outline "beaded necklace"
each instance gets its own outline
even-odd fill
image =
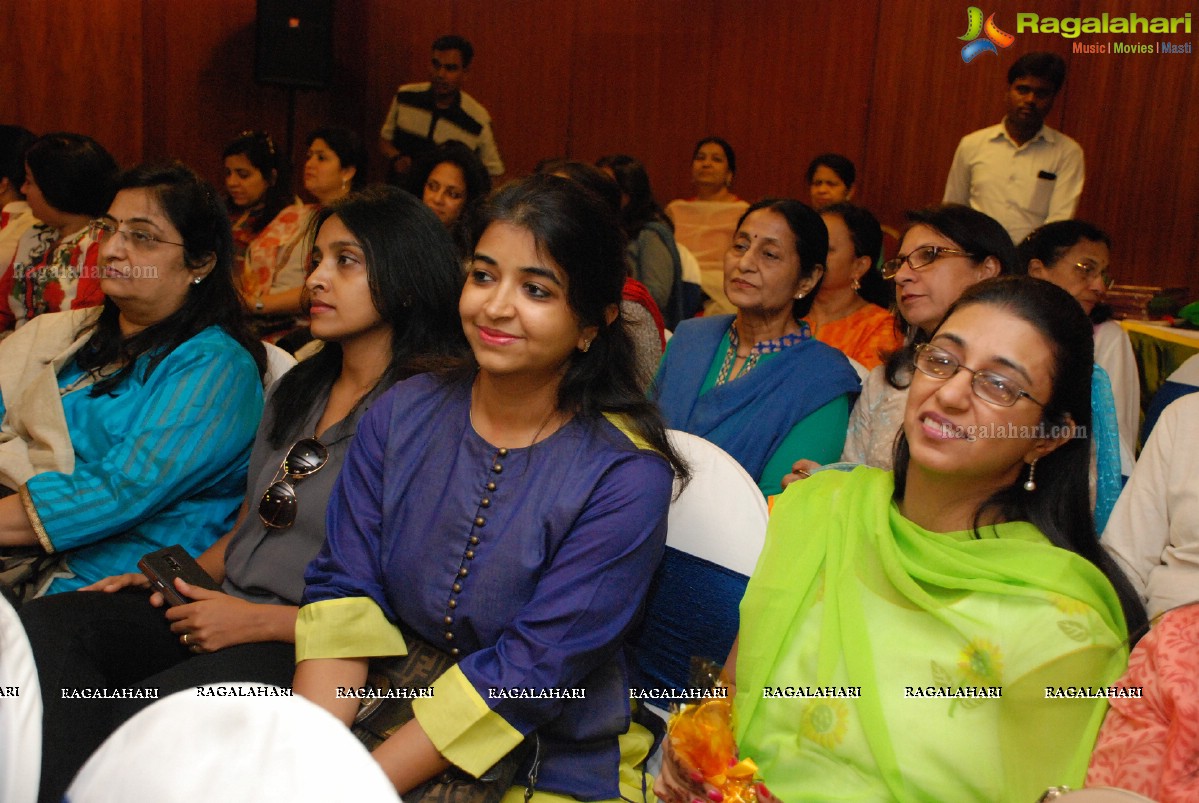
[[[714,385],[719,386],[748,373],[757,365],[762,354],[777,353],[812,338],[810,326],[802,320],[798,324],[800,331],[783,335],[779,338],[756,343],[752,346],[750,355],[746,359],[736,376],[730,376],[731,369],[739,348],[739,337],[734,320],[730,325],[728,336],[730,344],[727,350],[720,370]]]

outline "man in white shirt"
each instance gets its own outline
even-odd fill
[[[1083,149],[1073,139],[1043,124],[1065,79],[1066,63],[1056,54],[1034,51],[1019,58],[1008,71],[1007,113],[1002,123],[973,132],[960,140],[947,180],[943,201],[966,204],[999,220],[1017,245],[1033,230],[1047,222],[1072,218],[1077,207],[1084,181]]]
[[[473,48],[469,41],[455,34],[437,38],[432,47],[431,81],[399,86],[380,132],[380,150],[390,159],[393,176],[406,173],[414,158],[448,140],[459,140],[473,150],[493,178],[506,172],[498,150],[487,110],[473,98],[461,90],[473,58]]]

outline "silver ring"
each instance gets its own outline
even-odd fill
[[[181,644],[186,647],[189,646],[189,638],[190,634],[185,632],[181,638]]]

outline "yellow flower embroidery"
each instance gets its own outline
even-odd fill
[[[958,666],[970,683],[977,686],[998,685],[1002,682],[1003,666],[1000,648],[985,639],[973,639],[965,646],[959,655]]]
[[[801,719],[800,730],[802,736],[828,749],[832,749],[842,742],[848,729],[849,707],[840,700],[822,700],[808,705]]]
[[[1069,615],[1084,614],[1089,610],[1089,606],[1077,600],[1057,594],[1051,594],[1050,598],[1053,605],[1065,614]]]

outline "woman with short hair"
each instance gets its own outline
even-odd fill
[[[91,236],[90,222],[107,208],[113,196],[113,181],[119,168],[111,155],[95,139],[79,134],[60,132],[39,137],[24,154],[25,180],[21,190],[38,222],[22,233],[13,256],[11,267],[0,284],[0,332],[19,327],[40,314],[93,307],[104,301],[98,265],[98,245]]]

